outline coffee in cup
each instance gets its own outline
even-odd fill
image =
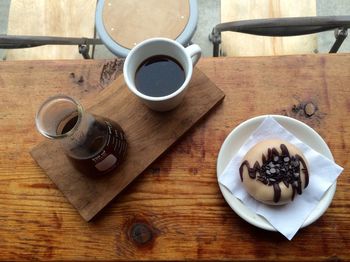
[[[157,111],[167,111],[172,109],[180,104],[187,89],[193,72],[193,67],[198,61],[201,55],[201,50],[199,46],[194,44],[185,48],[180,44],[173,40],[164,38],[154,38],[143,41],[131,50],[126,59],[124,66],[124,79],[129,89],[150,108]]]

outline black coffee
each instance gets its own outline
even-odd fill
[[[138,91],[146,95],[155,97],[159,97],[168,95],[174,92],[181,87],[185,80],[185,73],[183,68],[179,62],[173,58],[169,56],[161,55],[158,55],[147,58],[145,61],[144,60],[138,68],[135,75],[135,84]]]
[[[68,132],[74,127],[78,120],[78,116],[75,116],[69,120],[64,126],[61,132],[59,133],[64,134]]]
[[[86,139],[82,141],[74,147],[71,148],[69,153],[68,158],[76,169],[85,174],[90,175],[101,175],[109,172],[121,164],[126,154],[127,148],[127,142],[123,131],[118,124],[110,120],[95,116],[95,121],[91,122],[88,132],[86,134]],[[61,132],[58,131],[59,134],[64,134],[70,131],[74,127],[78,120],[78,116],[75,116],[65,123]]]

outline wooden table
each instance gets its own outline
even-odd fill
[[[350,55],[334,55],[234,58],[206,58],[201,60],[198,66],[220,88],[226,93],[225,100],[141,175],[91,222],[86,224],[30,156],[28,152],[35,145],[44,139],[35,131],[34,116],[40,103],[49,96],[58,93],[66,93],[80,99],[89,95],[96,95],[120,73],[121,65],[118,61],[50,61],[4,62],[0,63],[0,223],[0,258],[4,260],[112,260],[116,259],[131,260],[206,260],[210,259],[225,260],[327,260],[350,259],[350,181],[349,177],[350,125]],[[216,160],[221,144],[232,129],[244,120],[263,114],[282,114],[301,120],[316,130],[328,144],[337,163],[346,168],[338,180],[337,191],[330,207],[324,215],[313,224],[301,230],[292,241],[286,240],[281,234],[264,231],[249,224],[236,215],[223,199],[217,183]]]

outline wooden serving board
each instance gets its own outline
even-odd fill
[[[150,110],[135,97],[127,88],[122,75],[107,88],[102,91],[96,96],[87,98],[81,102],[89,112],[110,118],[120,124],[126,134],[128,142],[128,150],[126,158],[121,167],[108,175],[98,178],[88,177],[75,170],[57,143],[47,140],[33,148],[31,152],[32,156],[86,221],[90,220],[163,153],[212,108],[224,98],[224,93],[214,85],[204,73],[196,69],[184,100],[180,106],[169,112],[161,113]]]

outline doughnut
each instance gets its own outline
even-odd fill
[[[273,205],[283,205],[289,203],[294,200],[296,193],[301,195],[303,190],[309,185],[309,174],[307,164],[301,151],[291,144],[285,141],[275,139],[273,140],[265,140],[258,143],[250,149],[244,157],[239,169],[240,178],[246,191],[255,199],[266,204]]]

